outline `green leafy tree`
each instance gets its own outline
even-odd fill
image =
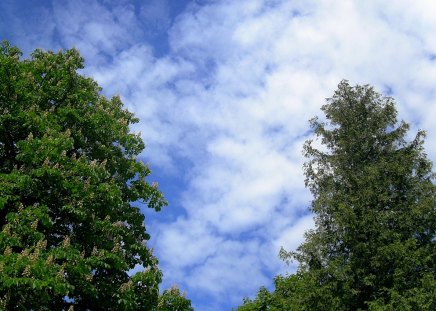
[[[406,137],[409,126],[406,122],[397,122],[397,113],[393,99],[379,94],[370,86],[351,87],[347,81],[342,81],[334,95],[322,108],[326,119],[313,118],[310,122],[315,134],[322,146],[318,148],[311,140],[304,145],[304,154],[308,160],[305,165],[306,185],[314,195],[311,209],[315,216],[315,229],[307,232],[305,242],[294,252],[281,251],[281,257],[286,260],[296,259],[300,264],[297,275],[279,279],[289,291],[283,291],[277,282],[272,301],[287,301],[286,310],[436,310],[436,269],[436,230],[435,187],[433,183],[432,163],[427,159],[423,146],[425,132],[419,131],[413,140],[407,142]],[[300,304],[299,308],[292,307],[295,300]]]
[[[167,290],[164,290],[162,294],[159,298],[158,311],[191,311],[195,310],[191,307],[191,301],[185,298],[185,293],[181,293],[178,287],[174,286]]]
[[[308,273],[298,272],[295,274],[284,276],[279,275],[274,278],[274,291],[270,292],[264,287],[261,288],[254,299],[245,298],[242,305],[238,307],[237,311],[280,311],[285,310],[294,311],[338,309],[337,305],[330,305],[326,303],[332,296],[331,292],[327,288],[318,286],[313,278]]]
[[[0,309],[21,310],[155,310],[159,300],[159,285],[162,275],[157,266],[157,260],[145,243],[150,238],[144,227],[144,215],[131,203],[139,201],[158,212],[166,203],[155,184],[149,184],[146,179],[150,172],[149,167],[136,159],[145,146],[140,137],[129,130],[129,125],[139,121],[124,108],[118,96],[108,99],[100,94],[101,89],[93,80],[77,73],[83,66],[83,60],[75,49],[57,53],[35,50],[30,59],[20,60],[20,50],[4,42],[0,46],[0,298]],[[141,265],[143,270],[132,275],[127,272]]]

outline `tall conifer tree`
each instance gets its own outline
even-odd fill
[[[347,310],[365,309],[371,306],[382,306],[389,305],[395,308],[408,305],[413,309],[422,309],[421,303],[430,302],[434,299],[436,250],[435,245],[436,220],[435,207],[435,187],[433,183],[432,163],[427,159],[423,146],[425,132],[419,131],[411,142],[405,138],[410,125],[404,122],[397,123],[397,112],[392,98],[382,96],[369,86],[352,87],[345,80],[339,84],[338,89],[322,108],[325,115],[325,121],[315,118],[309,122],[324,148],[316,148],[311,140],[305,144],[304,151],[307,161],[305,165],[306,184],[314,195],[312,210],[315,215],[316,228],[306,234],[306,240],[294,255],[301,264],[301,269],[314,276],[317,285],[330,287],[337,301]]]
[[[397,113],[393,98],[382,96],[369,86],[350,86],[347,81],[342,81],[334,94],[322,108],[326,118],[315,118],[309,121],[317,139],[307,141],[304,147],[306,184],[314,196],[311,206],[315,219],[315,228],[307,233],[305,242],[294,252],[281,251],[281,257],[286,260],[297,260],[300,264],[297,274],[287,277],[280,276],[275,279],[276,291],[266,294],[263,288],[254,301],[246,300],[240,310],[404,310],[436,310],[436,269],[436,211],[435,188],[433,181],[432,163],[428,160],[423,147],[425,132],[419,131],[411,141],[407,141],[408,123],[397,121]]]

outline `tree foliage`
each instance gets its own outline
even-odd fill
[[[159,298],[158,311],[191,311],[195,310],[191,307],[191,301],[185,298],[185,293],[181,293],[178,287],[174,286],[167,290],[164,290],[162,294]]]
[[[286,301],[286,307],[280,310],[436,310],[436,282],[436,220],[434,175],[432,171],[432,164],[427,158],[423,147],[425,132],[419,131],[411,141],[406,141],[409,124],[397,121],[397,113],[393,99],[379,94],[370,86],[351,87],[347,81],[342,81],[334,95],[322,108],[326,119],[313,118],[310,122],[321,148],[311,139],[304,145],[306,184],[314,196],[311,207],[315,220],[315,229],[306,233],[306,241],[294,252],[281,251],[281,257],[286,260],[297,260],[300,264],[297,275],[276,278],[276,291],[269,293],[271,302],[264,308],[249,308],[262,299],[261,291],[255,301],[247,300],[245,304],[248,308],[240,310],[276,310],[272,307],[280,301]]]
[[[157,266],[158,262],[146,244],[149,236],[144,227],[144,215],[131,202],[141,202],[158,212],[166,203],[155,184],[149,184],[146,179],[150,172],[149,167],[136,159],[145,146],[138,134],[130,133],[129,126],[139,121],[124,108],[118,96],[108,99],[100,94],[101,89],[93,80],[77,73],[83,66],[83,60],[75,49],[57,53],[36,50],[29,59],[20,60],[21,52],[4,41],[0,46],[0,289],[0,309],[16,310],[156,310],[159,300],[159,284],[163,275]],[[132,275],[129,271],[136,267],[144,268]]]

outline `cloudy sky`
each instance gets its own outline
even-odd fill
[[[311,196],[304,188],[302,143],[311,136],[307,120],[320,113],[320,107],[342,79],[348,79],[351,84],[371,84],[379,91],[396,99],[401,118],[411,123],[413,132],[420,128],[427,130],[427,150],[431,159],[436,160],[436,43],[436,2],[431,0],[390,1],[229,0],[1,0],[0,5],[0,39],[7,39],[22,49],[26,55],[36,48],[56,50],[77,47],[86,60],[84,74],[94,77],[103,88],[106,96],[120,95],[125,105],[142,120],[133,130],[140,131],[147,146],[141,158],[150,164],[153,171],[151,180],[157,180],[169,203],[169,207],[157,214],[145,209],[146,224],[152,236],[149,244],[154,248],[164,274],[164,288],[176,284],[187,292],[197,311],[228,310],[241,303],[243,296],[253,296],[261,285],[271,288],[273,275],[295,271],[295,266],[287,266],[277,258],[280,247],[294,249],[301,243],[304,231],[313,225],[312,215],[308,212]]]

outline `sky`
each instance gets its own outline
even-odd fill
[[[427,131],[426,148],[429,158],[436,161],[436,43],[436,2],[432,0],[363,1],[341,0],[79,0],[1,0],[0,5],[0,39],[7,39],[27,56],[36,48],[51,50],[77,48],[86,60],[83,74],[93,77],[102,87],[105,96],[119,95],[127,108],[141,119],[131,130],[141,133],[147,147],[139,158],[149,163],[152,170],[150,181],[157,181],[170,205],[158,214],[143,207],[147,229],[151,235],[150,245],[159,259],[164,276],[163,289],[175,284],[186,292],[197,311],[228,310],[241,304],[244,296],[253,297],[261,285],[272,289],[273,275],[295,272],[296,264],[287,265],[278,258],[280,247],[293,251],[304,239],[304,232],[314,226],[309,209],[312,196],[304,186],[302,144],[313,136],[307,120],[321,114],[320,108],[333,93],[341,80],[346,79],[352,84],[371,84],[377,91],[395,98],[400,117],[411,124],[411,137],[419,128]]]

